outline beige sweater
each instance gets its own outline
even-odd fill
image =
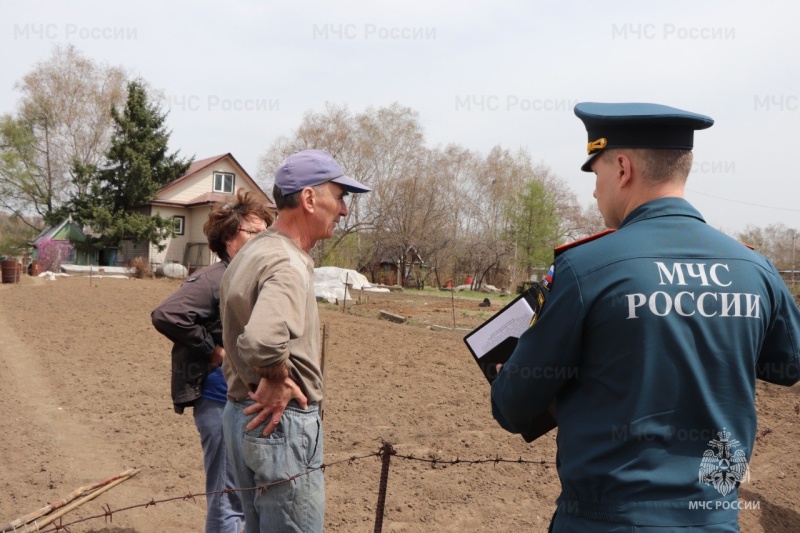
[[[223,363],[223,371],[228,387],[228,399],[232,401],[246,400],[248,390],[255,391],[261,377],[253,368],[273,366],[285,361],[291,375],[311,403],[322,400],[322,377],[319,358],[320,350],[319,319],[314,289],[314,261],[291,239],[275,228],[271,228],[252,239],[239,251],[230,263],[222,281],[220,292],[220,307],[226,356]]]

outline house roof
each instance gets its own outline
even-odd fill
[[[187,207],[193,207],[197,206],[230,201],[231,197],[229,194],[220,193],[216,192],[207,192],[196,197],[188,201]]]
[[[192,199],[186,202],[165,202],[158,199],[164,192],[187,180],[221,160],[225,158],[230,158],[233,164],[241,171],[241,175],[245,180],[249,182],[252,188],[256,193],[260,193],[272,209],[276,207],[269,197],[258,185],[239,163],[231,153],[226,153],[196,161],[191,164],[184,175],[167,184],[159,190],[155,201],[151,202],[151,205],[159,205],[189,207],[194,207],[214,203],[218,201],[227,201],[231,196],[217,193],[207,193]]]
[[[227,202],[231,200],[231,194],[212,192],[208,192],[191,199],[184,203],[183,203],[154,200],[151,205],[178,207],[185,207],[190,208],[219,203]],[[271,201],[270,204],[272,208]]]
[[[201,160],[195,161],[190,165],[185,174],[162,187],[158,192],[159,193],[171,188],[180,183],[188,179],[200,171],[229,155],[235,160],[232,155],[229,153],[206,158]]]
[[[31,243],[35,247],[42,239],[86,241],[86,237],[79,225],[72,220],[71,216],[67,216],[63,221],[56,225],[45,228]]]

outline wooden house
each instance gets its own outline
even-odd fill
[[[274,204],[231,154],[227,153],[193,162],[184,175],[160,189],[155,200],[141,207],[140,211],[153,216],[171,217],[175,224],[176,235],[165,242],[166,247],[161,252],[154,244],[125,241],[121,244],[117,259],[117,264],[124,264],[137,257],[142,257],[154,268],[167,263],[181,263],[191,271],[215,263],[219,259],[209,249],[203,227],[214,204],[221,202],[235,201],[235,192],[241,189],[255,192],[274,209]]]
[[[69,245],[69,251],[67,256],[62,258],[61,262],[79,265],[98,265],[98,251],[90,247],[83,246],[87,241],[86,236],[79,224],[73,221],[71,216],[56,225],[45,228],[30,244],[33,248],[31,258],[33,260],[39,260],[39,246],[46,240],[51,240]]]

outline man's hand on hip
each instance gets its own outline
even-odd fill
[[[287,405],[293,398],[297,401],[302,409],[307,409],[308,405],[307,398],[300,389],[296,382],[289,377],[285,377],[281,380],[269,380],[262,377],[255,392],[248,392],[249,397],[257,403],[246,408],[243,412],[246,416],[258,412],[256,417],[246,426],[247,431],[251,431],[268,419],[270,419],[263,432],[264,437],[270,435],[278,424]]]

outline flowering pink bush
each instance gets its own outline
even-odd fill
[[[58,241],[47,238],[40,240],[37,246],[38,254],[37,260],[43,271],[50,271],[54,272],[58,270],[64,260],[68,259],[74,247],[73,245],[65,241]]]

